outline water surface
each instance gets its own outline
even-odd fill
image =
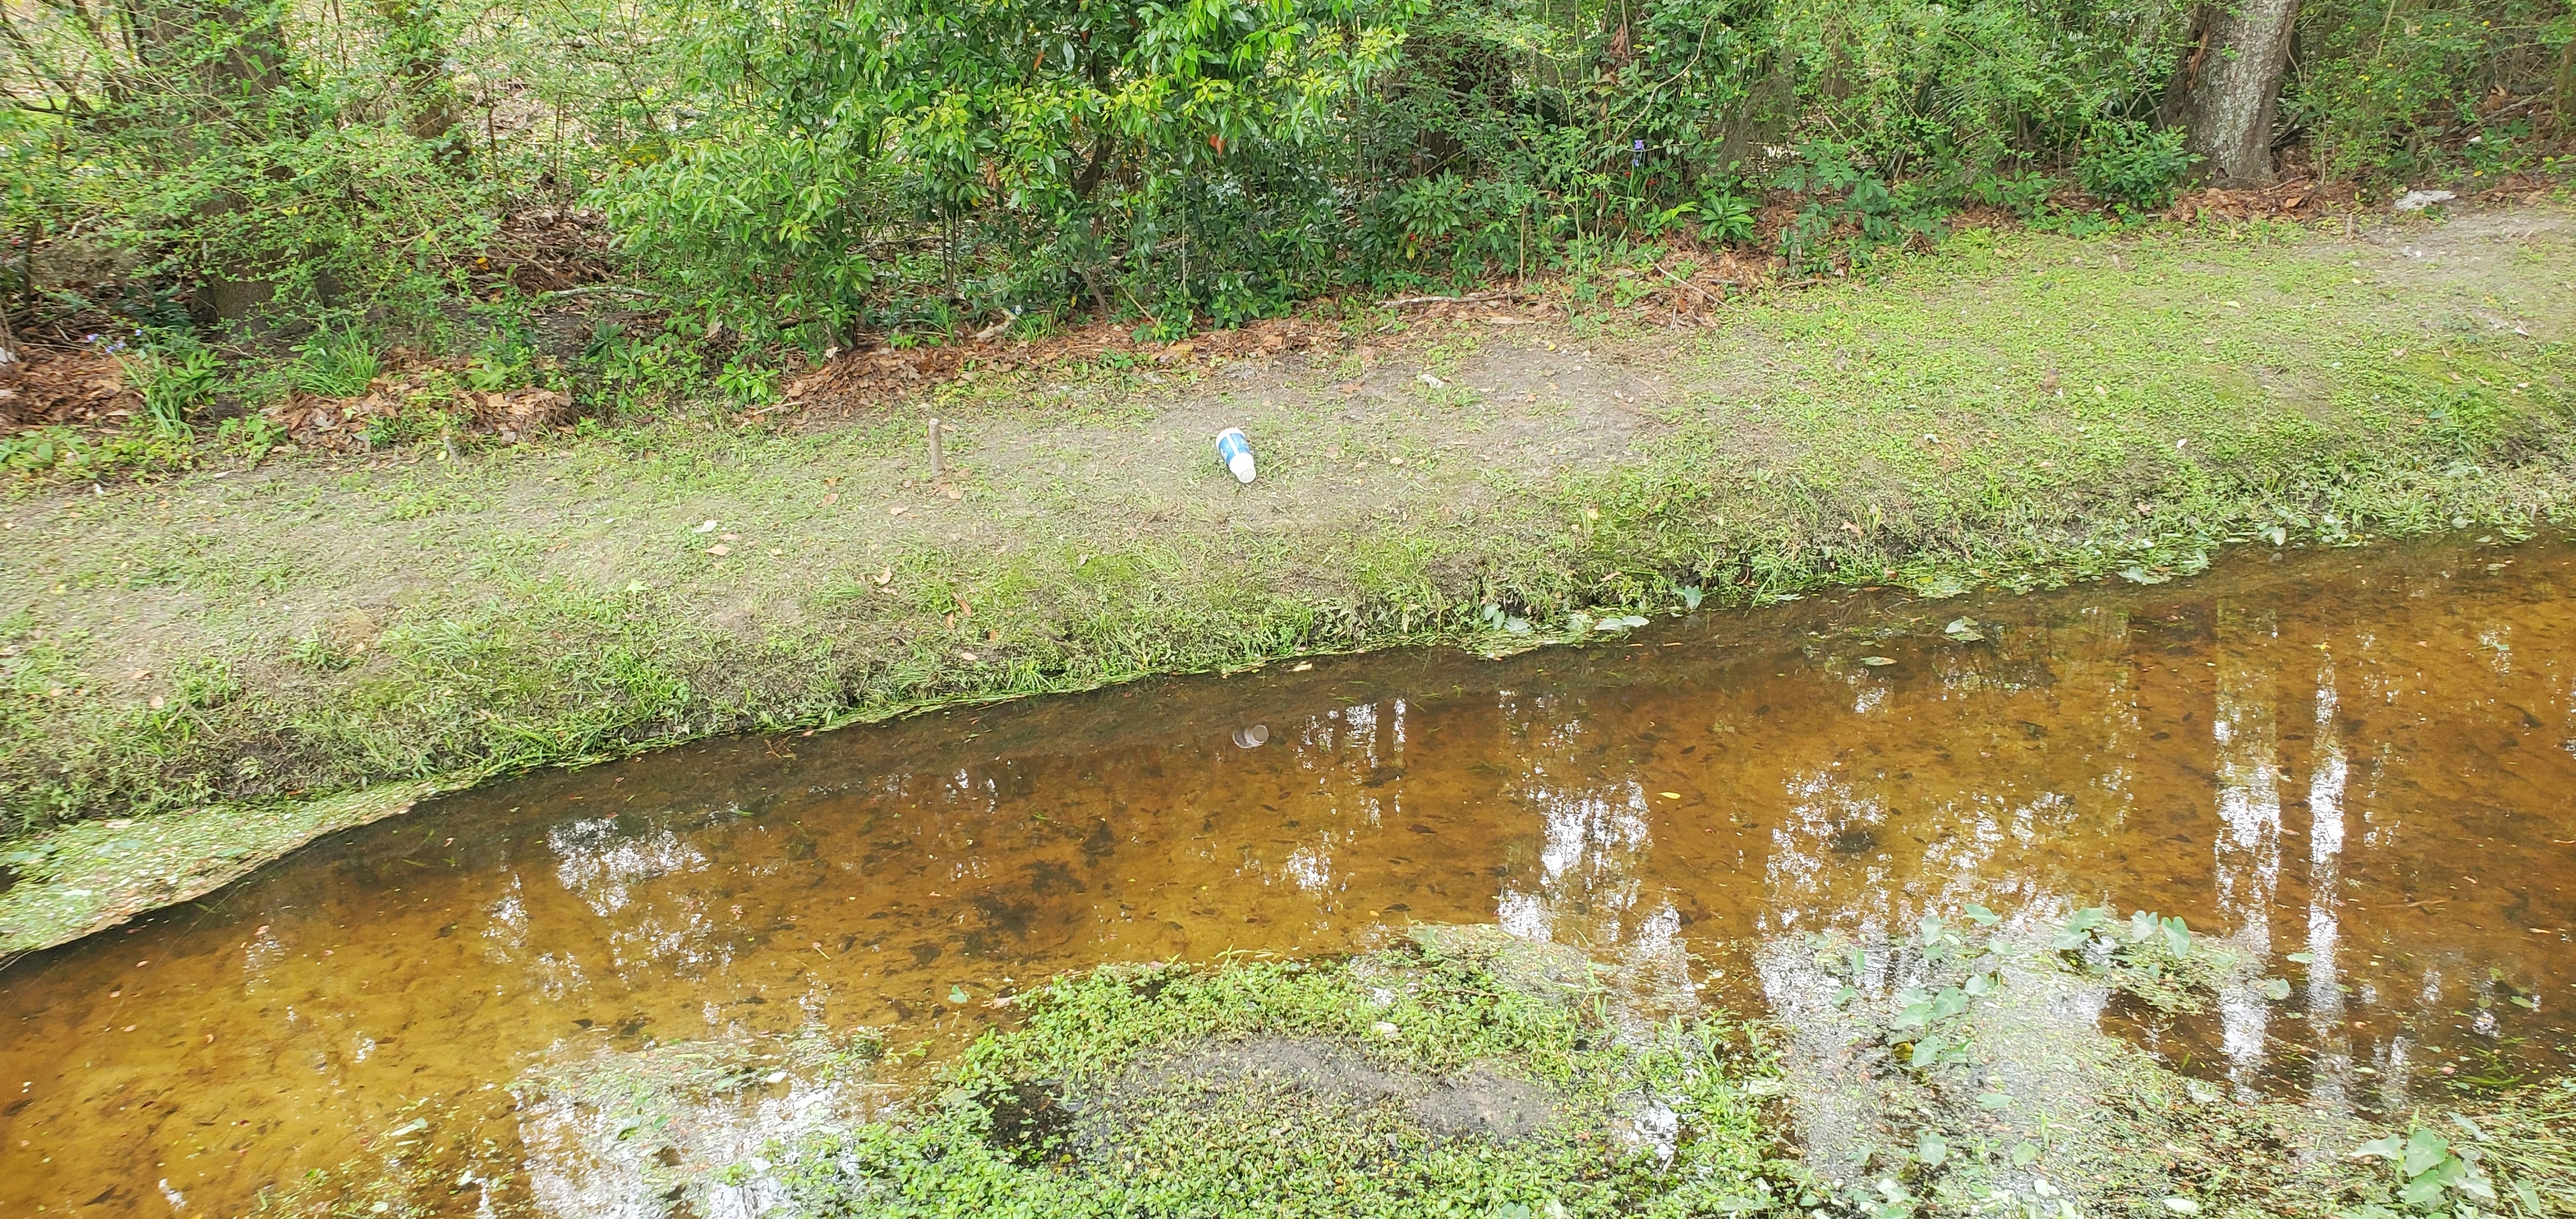
[[[1882,931],[1967,904],[2107,903],[2180,915],[2295,983],[2286,1002],[2232,990],[2203,1018],[2121,1027],[2191,1073],[2332,1108],[2371,1110],[2439,1089],[2554,1067],[2568,1038],[2576,904],[2563,889],[2576,839],[2576,550],[2539,542],[2240,557],[2187,584],[2093,586],[2023,599],[1926,603],[1875,593],[1658,625],[1630,639],[1488,661],[1452,653],[1379,656],[1105,691],[830,734],[737,739],[498,785],[327,840],[206,900],[0,969],[0,1213],[237,1213],[266,1185],[355,1158],[452,1153],[405,1142],[409,1116],[437,1107],[449,1139],[514,1172],[458,1192],[458,1207],[599,1204],[564,1128],[582,1115],[508,1090],[525,1072],[611,1050],[880,1025],[898,1045],[963,1036],[1009,1014],[992,1003],[1054,972],[1108,962],[1372,946],[1412,922],[1484,922],[1624,961],[1661,991],[1762,1011],[1756,947],[1815,930]],[[791,1121],[793,1080],[770,1090]]]

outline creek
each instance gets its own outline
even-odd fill
[[[2576,548],[2452,543],[2236,557],[2191,581],[1933,602],[1865,590],[1747,613],[1704,614],[1493,661],[1450,651],[1340,658],[942,714],[825,734],[746,737],[490,785],[315,844],[213,896],[0,968],[0,1212],[226,1215],[319,1167],[428,1158],[463,1187],[457,1206],[649,1214],[602,1159],[598,1112],[522,1082],[558,1065],[682,1042],[779,1046],[807,1031],[873,1028],[932,1063],[1050,975],[1106,962],[1345,952],[1383,943],[1412,923],[1474,923],[1581,948],[1660,990],[1750,1014],[1788,1009],[1761,947],[1820,930],[1882,935],[1931,913],[2103,904],[2179,917],[2258,963],[2193,1017],[2108,1011],[2105,1025],[2212,1083],[2357,1112],[2563,1068],[2576,1005],[2576,897]],[[780,1069],[755,1084],[716,1141],[749,1155],[764,1137],[869,1106]]]

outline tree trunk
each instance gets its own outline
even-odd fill
[[[417,0],[376,0],[373,8],[383,27],[382,38],[391,59],[403,107],[405,131],[416,140],[437,146],[437,160],[451,167],[462,166],[470,152],[469,140],[455,137],[459,110],[447,70],[447,50],[428,7]]]
[[[2562,49],[2553,100],[2553,115],[2556,126],[2561,132],[2576,131],[2576,40],[2572,40]]]
[[[183,162],[207,157],[246,120],[256,123],[275,92],[286,83],[287,45],[280,4],[273,0],[125,0],[124,6],[137,36],[138,96],[156,92],[172,109],[160,117],[174,124],[176,137],[162,151]],[[217,252],[198,297],[200,320],[258,324],[277,291],[274,282],[252,269],[240,255]],[[212,225],[246,206],[237,192],[219,189],[197,204],[200,222]]]
[[[2194,44],[2177,83],[2187,147],[2202,158],[2200,175],[2218,185],[2241,188],[2269,185],[2273,179],[2271,142],[2281,84],[2292,43],[2299,0],[2224,0],[2203,7],[2195,21]]]

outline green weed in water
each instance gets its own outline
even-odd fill
[[[1600,992],[1582,958],[1489,935],[1428,936],[1401,948],[1337,963],[1231,961],[1211,967],[1106,967],[1036,992],[1026,1026],[986,1037],[963,1055],[938,1092],[907,1115],[815,1140],[795,1150],[783,1171],[799,1214],[1077,1217],[1098,1215],[1527,1216],[1783,1213],[1812,1192],[1763,1128],[1761,1096],[1774,1089],[1765,1053],[1728,1020],[1678,1020],[1645,1029],[1615,1028],[1592,1001]]]

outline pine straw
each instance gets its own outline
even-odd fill
[[[864,404],[916,394],[969,372],[1007,372],[1094,363],[1119,355],[1143,365],[1183,366],[1217,359],[1236,359],[1339,346],[1343,337],[1337,324],[1311,317],[1262,320],[1234,330],[1210,331],[1172,344],[1141,341],[1116,323],[1094,323],[1039,340],[1007,340],[994,335],[941,345],[903,348],[880,342],[866,350],[837,354],[823,364],[797,372],[786,384],[787,407],[812,415],[848,415]]]

